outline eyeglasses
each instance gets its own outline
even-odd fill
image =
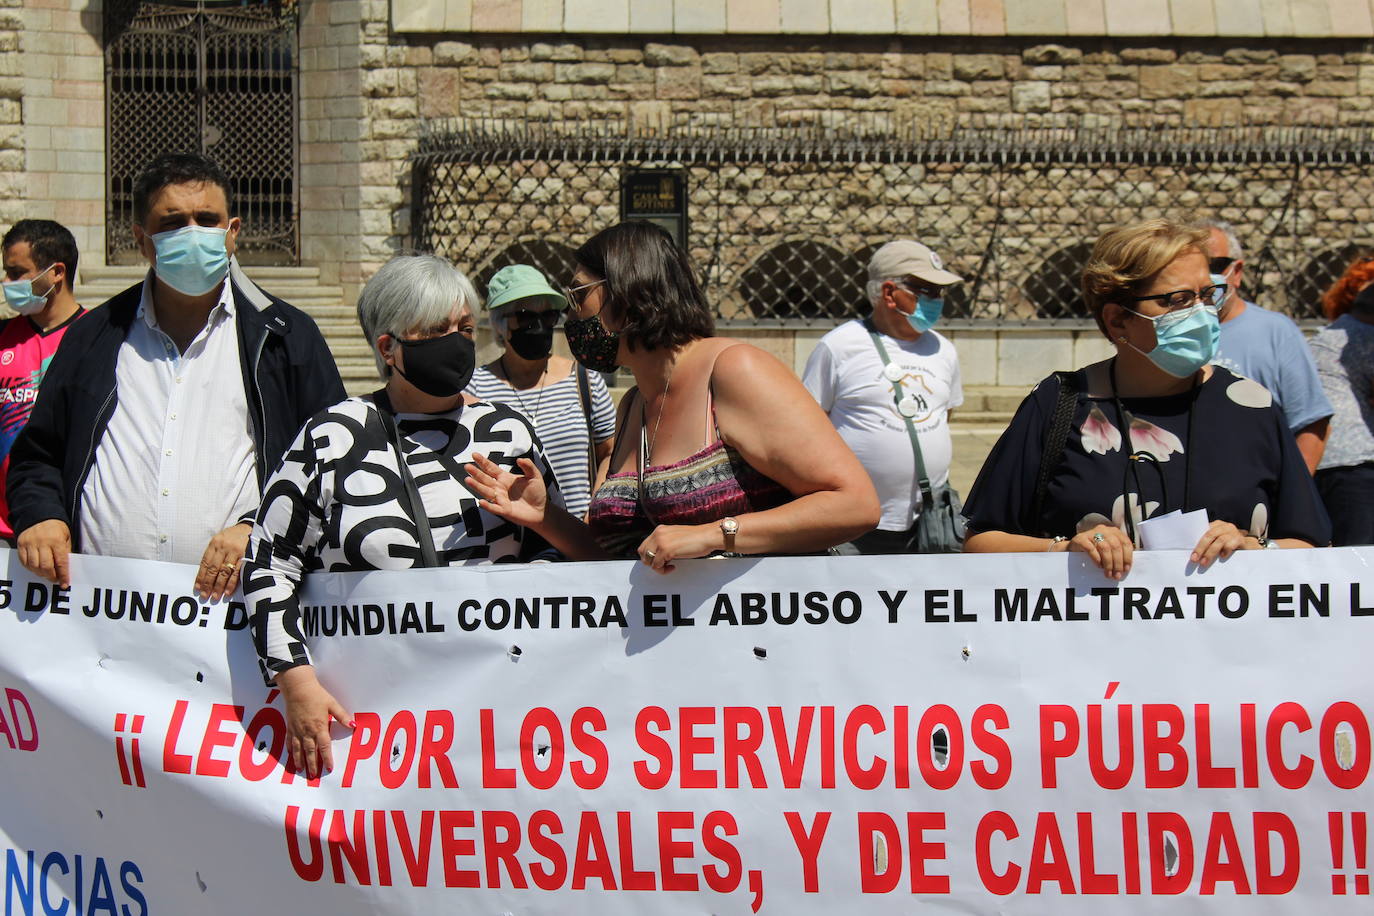
[[[1169,311],[1179,310],[1198,302],[1213,308],[1218,308],[1229,292],[1228,286],[1224,284],[1217,284],[1204,287],[1199,290],[1178,290],[1167,293],[1147,296],[1133,297],[1129,301],[1137,302],[1150,301],[1158,301]]]
[[[580,308],[589,294],[590,290],[606,282],[603,278],[580,286],[573,287],[563,286],[562,291],[570,306],[576,308]]]
[[[1213,257],[1208,261],[1210,274],[1222,274],[1238,259],[1227,257]]]
[[[914,295],[919,296],[923,295],[937,299],[942,297],[942,288],[912,277],[908,277],[900,280],[898,284]]]
[[[551,311],[538,312],[527,309],[521,309],[508,314],[508,320],[514,320],[520,329],[528,329],[540,325],[550,329],[556,326],[562,317],[562,311]]]

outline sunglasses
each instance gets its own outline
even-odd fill
[[[603,278],[580,286],[573,287],[563,286],[562,291],[570,306],[576,308],[580,308],[592,289],[606,282]]]
[[[1209,271],[1214,274],[1220,274],[1225,272],[1238,259],[1227,257],[1214,257],[1209,259]]]
[[[898,284],[914,295],[918,296],[923,295],[933,298],[942,298],[943,291],[941,287],[916,278],[909,277],[902,280]]]
[[[514,320],[520,329],[528,329],[537,326],[543,326],[550,329],[556,326],[563,316],[561,311],[549,311],[539,312],[526,309],[521,309],[508,314],[507,319]]]

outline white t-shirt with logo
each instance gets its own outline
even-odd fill
[[[918,514],[921,500],[910,439],[905,423],[894,402],[894,386],[901,387],[901,395],[908,403],[932,487],[947,483],[952,447],[947,413],[964,402],[957,354],[952,343],[932,329],[909,341],[879,335],[895,368],[887,369],[862,322],[854,319],[834,329],[819,341],[803,371],[803,382],[829,416],[831,422],[870,474],[883,507],[878,528],[894,532],[909,529]]]

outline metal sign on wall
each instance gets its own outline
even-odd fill
[[[621,211],[622,219],[639,219],[654,223],[667,231],[678,246],[685,249],[687,237],[687,206],[686,171],[681,169],[626,169],[622,181]]]

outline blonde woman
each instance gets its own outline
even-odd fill
[[[1111,230],[1097,240],[1082,280],[1084,295],[1098,326],[1117,351],[1105,361],[1043,380],[1023,402],[1011,424],[988,457],[966,505],[968,552],[1081,551],[1112,580],[1128,573],[1144,521],[1175,511],[1206,510],[1208,525],[1192,550],[1191,560],[1203,567],[1238,550],[1309,547],[1330,542],[1330,526],[1298,448],[1269,392],[1260,384],[1210,364],[1219,336],[1217,308],[1226,291],[1209,278],[1205,233],[1161,219]],[[1054,416],[1061,404],[1065,426],[1051,436]]]

